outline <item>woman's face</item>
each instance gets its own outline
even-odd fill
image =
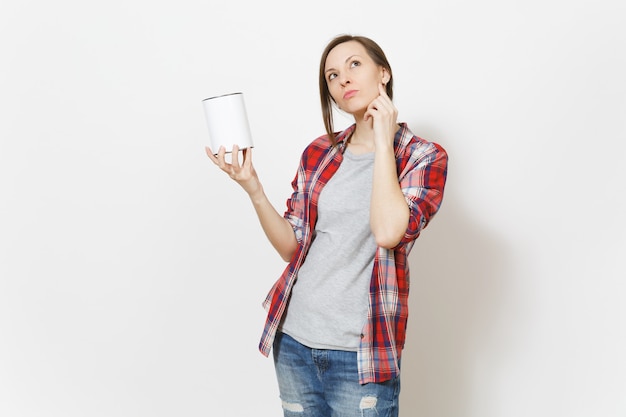
[[[325,77],[331,96],[340,109],[356,116],[365,112],[368,106],[379,94],[379,86],[383,81],[386,71],[372,60],[363,46],[358,41],[348,41],[333,48],[328,55],[325,64]]]

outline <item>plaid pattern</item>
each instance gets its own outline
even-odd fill
[[[375,256],[370,288],[368,320],[362,332],[361,342],[357,354],[360,383],[383,382],[399,375],[399,361],[405,341],[408,313],[409,273],[408,256],[415,240],[438,210],[442,201],[447,174],[448,155],[442,147],[413,135],[404,122],[395,137],[395,150],[399,182],[411,212],[409,223],[402,241],[393,249],[378,248]],[[325,135],[314,140],[303,152],[298,171],[292,183],[294,191],[287,201],[287,209],[284,216],[292,225],[299,244],[297,250],[280,277],[270,290],[263,304],[268,313],[259,348],[262,354],[269,356],[276,332],[288,302],[289,296],[309,247],[317,218],[317,205],[321,190],[337,170],[343,159],[345,140],[356,127],[352,125],[337,136],[338,146],[333,148]]]

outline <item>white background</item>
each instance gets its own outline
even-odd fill
[[[385,50],[394,70],[397,108],[414,133],[445,146],[450,156],[448,186],[441,211],[418,241],[411,256],[412,282],[408,341],[403,360],[402,415],[431,417],[626,416],[626,220],[624,146],[626,138],[626,7],[622,1],[319,1],[314,2],[211,0],[170,2],[141,0],[79,1],[8,0],[0,8],[0,416],[128,417],[195,416],[281,416],[272,362],[256,350],[265,317],[261,302],[284,266],[265,238],[245,194],[202,153],[208,135],[200,100],[221,93],[243,91],[255,142],[254,161],[270,198],[281,213],[302,149],[323,131],[317,88],[318,59],[324,46],[335,34],[348,32],[372,36]]]

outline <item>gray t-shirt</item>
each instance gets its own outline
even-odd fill
[[[377,247],[370,228],[369,218],[374,159],[374,153],[355,155],[347,148],[344,154],[344,158],[338,170],[322,190],[318,204],[318,216],[313,240],[306,258],[298,274],[281,328],[286,333],[303,344],[312,348],[356,351],[359,345],[361,331],[367,319],[369,291],[374,258]]]

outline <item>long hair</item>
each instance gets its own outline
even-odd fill
[[[333,105],[334,101],[329,91],[325,75],[325,66],[328,55],[333,48],[343,43],[350,41],[355,41],[360,43],[366,50],[369,56],[377,65],[381,66],[388,71],[390,78],[386,85],[386,93],[393,100],[393,79],[391,67],[382,48],[374,41],[369,38],[362,36],[345,34],[339,35],[334,38],[328,43],[323,52],[320,60],[319,73],[319,88],[322,114],[326,132],[333,146],[337,144],[334,130],[333,119]]]

